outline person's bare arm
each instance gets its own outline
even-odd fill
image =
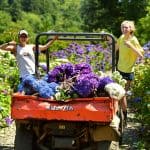
[[[138,50],[131,42],[127,40],[126,42],[125,40],[125,45],[133,50],[139,57],[143,58],[143,56],[142,51]]]
[[[108,36],[107,37],[107,41],[109,45],[112,44],[112,38]],[[115,42],[115,51],[118,51],[119,49],[117,42],[116,40]]]
[[[40,51],[44,51],[44,50],[48,49],[53,42],[58,39],[58,36],[56,36],[46,44],[44,45],[40,45],[39,48]],[[35,50],[35,47],[34,48]]]
[[[16,42],[14,41],[10,41],[12,42],[5,43],[1,45],[0,44],[0,48],[1,50],[10,51],[14,53],[16,49]]]
[[[119,51],[119,47],[117,43],[115,43],[115,50],[116,52]]]

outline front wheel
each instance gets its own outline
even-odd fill
[[[15,150],[33,150],[32,143],[33,143],[32,139],[33,141],[33,135],[31,131],[32,130],[28,130],[25,124],[23,124],[16,122],[16,128],[15,143]]]
[[[111,141],[100,141],[98,142],[97,142],[96,146],[96,150],[119,150],[119,142]]]
[[[119,142],[113,141],[98,141],[100,142],[95,142],[89,147],[82,149],[83,150],[119,150]]]

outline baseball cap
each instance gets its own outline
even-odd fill
[[[20,30],[18,34],[19,36],[23,34],[26,34],[24,35],[28,36],[28,32],[25,30]]]

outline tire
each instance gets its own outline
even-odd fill
[[[94,144],[86,148],[82,149],[83,150],[119,150],[119,142],[111,141],[101,141],[97,142],[93,143]]]
[[[26,126],[25,124],[16,123],[16,128],[15,143],[15,150],[33,150],[32,144],[33,142],[33,135],[31,131],[32,130],[28,130],[27,131]]]
[[[96,148],[97,146],[96,150],[119,150],[119,142],[111,141],[99,141],[98,143],[97,141],[97,145]]]

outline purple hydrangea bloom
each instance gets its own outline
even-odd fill
[[[75,51],[76,49],[76,53],[79,55],[85,54],[84,53],[84,49],[79,45],[77,45]]]
[[[63,71],[61,67],[62,66],[56,66],[53,70],[48,73],[48,82],[54,82],[59,83],[57,82],[63,81],[64,77],[63,79]]]
[[[108,77],[104,77],[100,78],[99,79],[98,91],[101,91],[102,90],[103,92],[105,85],[108,85],[106,84],[114,82],[111,78],[107,76]]]
[[[150,40],[148,43],[144,44],[143,48],[145,51],[150,50]]]
[[[51,55],[50,53],[51,57],[62,58],[67,58],[67,56],[65,52],[65,50],[59,50],[59,51],[51,53]]]
[[[73,73],[73,69],[74,71],[73,65],[70,63],[65,63],[67,64],[63,64],[59,66],[56,66],[53,70],[48,73],[48,82],[56,82],[57,83],[65,81],[63,80],[70,78]]]
[[[65,63],[67,64],[62,64],[61,67],[63,71],[64,75],[66,75],[66,79],[67,79],[72,76],[73,72],[74,72],[74,68],[73,64],[69,63]]]
[[[141,97],[137,97],[132,100],[136,103],[140,103],[142,100],[142,98]]]
[[[99,77],[92,73],[88,73],[90,74],[82,74],[79,76],[77,78],[74,84],[74,91],[79,95],[82,97],[89,97],[90,95],[94,95],[94,93],[98,87],[98,82],[99,84],[98,80],[99,82]]]
[[[93,45],[85,45],[86,51],[88,54],[91,50],[92,52]]]
[[[74,68],[74,74],[79,74],[77,73],[83,74],[87,74],[92,72],[92,68],[91,68],[90,64],[86,63],[79,63],[81,64],[76,64]]]
[[[10,126],[12,124],[13,120],[10,116],[9,116],[5,118],[5,121],[8,126]]]
[[[47,65],[45,64],[41,64],[43,63],[39,64],[39,68],[40,67],[44,70],[42,71],[47,71]]]

